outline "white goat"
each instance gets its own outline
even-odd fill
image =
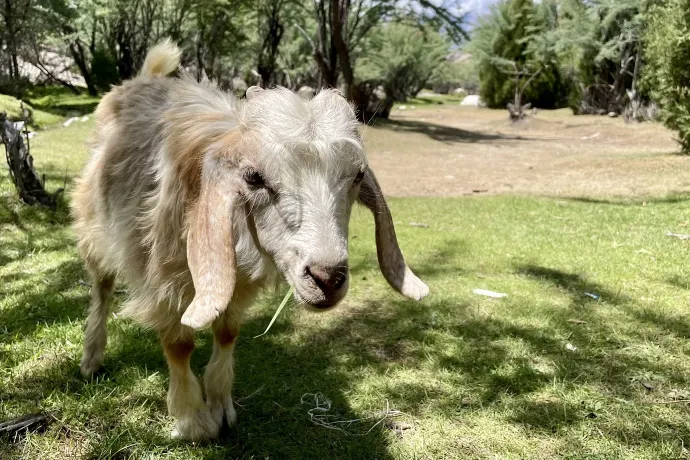
[[[396,240],[391,216],[373,172],[368,168],[353,109],[336,90],[323,90],[308,102],[286,89],[263,90],[252,86],[245,100],[237,100],[208,82],[198,83],[186,76],[166,77],[179,67],[180,50],[167,40],[150,50],[140,75],[109,92],[98,105],[93,154],[78,183],[72,206],[79,250],[93,281],[81,372],[90,377],[102,364],[107,335],[106,326],[116,275],[128,283],[130,294],[122,313],[158,331],[171,374],[167,401],[170,414],[177,419],[173,435],[196,441],[216,437],[224,419],[231,425],[236,418],[231,395],[233,376],[233,347],[244,311],[261,288],[281,274],[294,289],[296,300],[319,309],[331,308],[345,296],[348,286],[348,223],[353,203],[358,199],[374,213],[379,265],[389,284],[404,295],[419,300],[430,291],[406,266]],[[189,363],[194,344],[194,330],[212,325],[215,345],[204,376],[206,403]]]

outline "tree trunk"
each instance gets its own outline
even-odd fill
[[[359,120],[365,122],[369,112],[369,97],[355,81],[354,71],[350,57],[348,44],[345,40],[349,15],[350,0],[331,0],[331,40],[336,50],[347,92],[346,96],[348,100],[354,103]]]
[[[28,145],[25,145],[21,132],[17,130],[12,122],[7,119],[6,113],[0,113],[1,137],[6,149],[6,156],[11,178],[16,187],[20,197],[28,205],[40,204],[55,209],[63,189],[58,189],[53,195],[47,192],[33,165],[33,159],[29,152]]]
[[[257,66],[257,70],[261,77],[261,86],[265,88],[269,87],[273,82],[273,75],[275,71],[277,55],[284,31],[284,27],[280,18],[280,4],[276,2],[272,5],[272,9],[268,14],[268,30],[261,47]]]
[[[87,87],[89,95],[93,96],[97,96],[98,92],[94,84],[91,72],[87,63],[85,51],[78,38],[76,41],[69,44],[70,53],[81,73]]]
[[[321,88],[330,87],[337,87],[338,71],[338,55],[332,39],[332,27],[330,19],[330,14],[326,11],[325,0],[314,0],[315,19],[317,24],[317,43],[313,44],[314,56],[316,62],[319,69],[319,85]],[[331,8],[331,3],[329,3],[329,12]]]

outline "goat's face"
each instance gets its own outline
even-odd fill
[[[419,300],[428,293],[428,287],[407,268],[397,243],[391,216],[375,177],[367,164],[353,109],[337,91],[323,91],[307,102],[286,89],[264,90],[249,88],[246,103],[238,108],[239,131],[229,134],[217,152],[205,156],[199,199],[188,234],[187,257],[196,293],[194,300],[182,317],[183,324],[196,328],[207,326],[225,309],[232,297],[236,276],[236,265],[247,261],[236,260],[236,235],[232,235],[233,220],[246,217],[247,225],[259,250],[272,258],[276,266],[294,288],[297,300],[319,309],[332,307],[342,300],[348,290],[348,224],[353,203],[358,200],[374,213],[379,265],[389,284],[406,296]]]
[[[334,306],[345,296],[348,288],[348,224],[352,207],[357,198],[366,169],[366,160],[358,133],[354,113],[343,97],[332,91],[323,92],[310,101],[303,101],[287,90],[264,91],[249,99],[245,111],[249,151],[237,165],[243,184],[241,190],[250,227],[260,248],[271,256],[278,268],[294,288],[296,299],[321,310]],[[262,121],[261,125],[252,122],[253,118]]]

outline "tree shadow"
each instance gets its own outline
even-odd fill
[[[0,310],[0,323],[6,330],[7,335],[0,335],[0,344],[14,335],[29,336],[36,328],[70,322],[82,318],[86,310],[89,296],[88,287],[79,285],[80,280],[88,279],[80,261],[73,258],[60,264],[57,268],[45,270],[38,276],[30,274],[16,273],[0,277],[0,283],[6,284],[26,279],[34,285],[28,288],[26,283],[18,283],[17,287],[5,289],[5,293],[8,298],[15,297],[14,302]]]
[[[237,364],[234,396],[237,402],[238,425],[224,431],[220,439],[199,447],[200,456],[207,459],[244,458],[366,458],[391,459],[385,428],[380,426],[366,433],[378,421],[373,418],[351,426],[343,425],[345,431],[330,429],[313,423],[308,413],[314,406],[310,395],[321,393],[330,401],[331,409],[328,413],[338,420],[354,420],[367,416],[351,408],[346,395],[356,384],[344,368],[339,368],[335,362],[337,351],[328,349],[321,338],[306,344],[292,346],[276,342],[272,337],[295,333],[289,323],[276,324],[267,338],[253,339],[270,319],[270,313],[248,321],[236,349]],[[129,407],[147,406],[153,419],[167,413],[164,393],[153,399],[136,393],[142,377],[158,374],[167,375],[167,367],[155,333],[125,321],[119,321],[109,323],[109,341],[102,371],[91,382],[78,374],[78,360],[61,357],[37,369],[18,376],[0,397],[29,404],[54,391],[81,395],[87,408],[80,422],[88,430],[103,434],[90,448],[86,458],[113,458],[114,451],[120,456],[148,446],[159,449],[180,447],[184,442],[172,440],[160,432],[160,428],[141,430],[141,425],[124,420],[108,398],[89,398],[112,391],[125,396],[119,398],[117,405]],[[192,365],[197,375],[201,375],[211,353],[212,338],[207,333],[198,335]],[[80,298],[75,303],[82,312],[89,300]],[[83,314],[74,319],[83,320]]]
[[[618,291],[612,291],[602,285],[590,281],[581,275],[566,272],[556,269],[530,264],[516,266],[516,272],[521,275],[538,280],[545,281],[554,286],[567,292],[571,298],[573,305],[582,307],[600,299],[610,303],[616,305],[629,300],[625,295]],[[599,297],[594,299],[592,295]]]
[[[681,277],[681,276],[676,274],[676,275],[671,276],[666,279],[666,283],[674,287],[685,290],[690,290],[690,280]]]
[[[537,396],[556,382],[563,382],[568,390],[580,385],[601,389],[604,393],[638,402],[640,386],[631,381],[631,375],[666,375],[670,385],[687,386],[688,378],[653,357],[628,352],[625,344],[610,339],[604,320],[596,308],[580,308],[598,304],[583,292],[594,293],[641,325],[648,324],[679,337],[690,337],[688,318],[631,308],[625,295],[580,274],[533,264],[516,265],[515,273],[564,292],[571,300],[569,309],[542,306],[534,313],[550,318],[544,323],[519,322],[499,315],[479,316],[471,314],[481,300],[411,302],[388,292],[379,300],[366,300],[359,304],[342,305],[329,323],[304,340],[291,340],[298,332],[293,316],[283,316],[266,337],[250,338],[262,332],[273,313],[269,309],[247,321],[237,347],[236,390],[239,424],[224,434],[221,440],[199,448],[199,456],[210,459],[265,457],[276,458],[393,458],[387,429],[381,426],[362,436],[376,421],[369,419],[349,427],[350,434],[316,425],[310,419],[304,396],[320,392],[331,401],[331,411],[339,420],[364,419],[369,413],[350,403],[366,372],[387,383],[374,388],[383,408],[385,401],[413,417],[431,409],[450,419],[476,407],[497,407],[497,416],[537,433],[550,434],[564,427],[598,422],[587,402],[542,400]],[[164,392],[142,393],[140,387],[153,375],[167,376],[167,368],[156,335],[124,320],[110,321],[110,336],[103,372],[91,382],[78,375],[78,351],[42,357],[35,368],[25,369],[6,384],[0,382],[0,401],[12,401],[24,407],[34,407],[50,395],[63,394],[78,401],[78,408],[64,418],[64,429],[97,433],[85,458],[110,458],[134,456],[141,449],[176,449],[183,445],[162,434],[160,420],[166,413]],[[0,324],[8,329],[0,336],[0,344],[11,344],[33,334],[40,325],[58,328],[62,323],[83,322],[88,302],[88,288],[78,284],[85,275],[79,260],[75,257],[34,273],[2,275],[1,284],[25,279],[38,285],[28,294],[21,285],[4,291],[18,302],[0,310]],[[17,227],[21,233],[37,234],[47,240],[45,250],[64,251],[74,243],[67,237],[50,235],[68,224],[69,217],[27,207],[15,208],[0,199],[0,221]],[[471,249],[460,239],[435,240],[413,269],[433,282],[437,276],[460,271],[455,259]],[[598,427],[606,436],[626,442],[629,438],[657,442],[660,436],[646,425],[615,425]],[[192,364],[200,376],[212,350],[209,334],[200,334]],[[402,380],[386,377],[400,367],[427,372],[433,379]],[[374,252],[352,266],[353,278],[377,269]],[[123,416],[121,407],[146,408],[149,422],[143,425]],[[569,323],[574,306],[589,316],[583,325]],[[568,351],[561,337],[567,332],[568,339],[592,350]],[[679,422],[672,427],[680,438],[690,439],[690,427]],[[632,331],[628,341],[647,342],[646,331]],[[14,249],[30,252],[35,243],[22,241]],[[551,364],[545,369],[534,363],[546,360]],[[261,305],[276,304],[275,299],[263,299]],[[502,410],[507,398],[510,410]],[[110,391],[121,396],[108,397]]]
[[[618,198],[611,198],[607,199],[587,197],[554,197],[554,199],[562,201],[568,201],[589,204],[598,204],[618,206],[640,206],[644,204],[675,204],[690,201],[690,194],[684,193],[673,193],[663,197],[631,198],[622,197]]]
[[[466,241],[458,238],[452,238],[441,241],[435,240],[425,253],[418,255],[415,259],[415,263],[410,263],[411,270],[418,276],[424,278],[432,278],[453,273],[459,276],[467,272],[466,270],[460,267],[461,258],[470,253],[470,248]],[[362,257],[355,260],[350,264],[350,269],[351,277],[355,279],[363,277],[366,278],[366,273],[379,270],[376,250],[372,248],[366,257]]]
[[[290,314],[274,325],[269,336],[253,339],[269,321],[272,311],[256,316],[246,323],[236,349],[237,364],[235,394],[238,404],[239,425],[225,433],[221,440],[199,448],[200,456],[211,459],[246,457],[295,458],[392,458],[387,431],[381,426],[362,436],[376,421],[371,419],[348,428],[349,434],[319,426],[309,420],[310,396],[318,392],[331,401],[331,413],[341,420],[361,419],[367,415],[351,407],[348,396],[361,383],[357,377],[364,369],[382,378],[399,367],[426,369],[443,382],[390,379],[385,386],[376,388],[383,408],[384,402],[414,417],[431,407],[442,414],[458,418],[468,407],[462,396],[470,396],[470,406],[490,407],[510,398],[514,401],[507,416],[510,421],[539,432],[552,433],[565,426],[596,422],[585,403],[544,401],[531,396],[561,380],[603,388],[619,397],[636,398],[636,391],[630,380],[631,372],[668,375],[672,383],[685,383],[686,379],[651,358],[624,352],[626,348],[607,340],[604,325],[592,320],[583,327],[567,323],[568,312],[544,309],[540,313],[554,318],[551,327],[518,323],[496,316],[481,318],[471,316],[472,303],[431,302],[417,303],[394,297],[352,306],[343,305],[330,324],[314,331],[307,340],[288,340],[298,332]],[[0,397],[28,404],[56,391],[84,396],[86,427],[103,434],[91,447],[90,457],[107,457],[113,453],[146,446],[168,449],[179,447],[180,443],[169,439],[152,427],[141,430],[139,424],[121,418],[121,412],[114,409],[112,399],[87,398],[116,390],[122,396],[116,404],[136,407],[146,405],[153,419],[166,413],[164,393],[153,398],[136,394],[143,376],[168,373],[155,333],[120,320],[109,323],[110,337],[103,372],[91,383],[78,376],[78,361],[67,357],[17,377]],[[521,272],[578,294],[583,284],[604,293],[612,292],[603,286],[588,284],[577,274],[528,265]],[[658,434],[644,427],[617,426],[601,428],[607,436],[623,440],[629,438],[658,440]],[[563,342],[554,336],[553,325],[570,331],[571,339],[607,353],[574,353],[565,349]],[[209,334],[200,334],[193,361],[194,370],[200,375],[212,349]],[[35,322],[47,319],[13,311],[0,319],[0,323],[15,316],[15,331],[29,332]],[[68,309],[70,321],[82,321],[88,298],[79,296]],[[55,284],[54,290],[77,281],[78,270],[66,270],[65,279]],[[555,363],[549,371],[535,367],[535,359],[547,359]],[[674,426],[681,438],[690,436],[689,426]],[[670,328],[662,314],[657,318],[642,318]],[[511,347],[521,343],[521,353],[516,356]]]
[[[374,126],[383,128],[398,132],[423,134],[434,140],[448,144],[457,143],[472,143],[496,141],[523,141],[531,139],[521,136],[515,136],[483,133],[478,131],[470,131],[458,128],[420,121],[404,120],[381,119],[375,122]]]

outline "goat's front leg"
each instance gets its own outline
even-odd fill
[[[231,394],[234,377],[234,365],[233,352],[236,339],[239,333],[239,325],[222,317],[213,324],[213,331],[214,341],[212,355],[207,366],[204,377],[204,382],[208,406],[216,422],[221,425],[224,416],[229,426],[233,426],[236,421],[236,415]]]
[[[194,339],[193,332],[186,332],[170,338],[161,333],[161,340],[170,371],[170,380],[167,401],[168,408],[170,415],[176,418],[175,427],[172,432],[172,436],[194,441],[200,441],[217,437],[221,426],[214,418],[204,402],[200,383],[190,368],[190,360],[194,345]]]

